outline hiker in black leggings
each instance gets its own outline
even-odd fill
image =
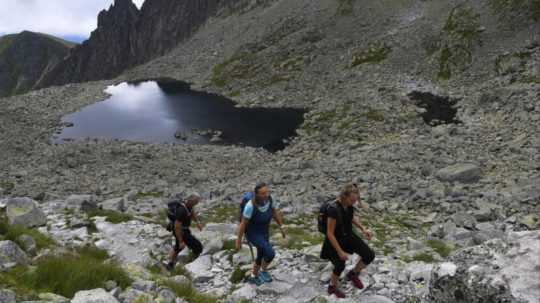
[[[341,190],[339,198],[335,202],[331,203],[327,210],[327,230],[321,253],[321,258],[329,260],[334,266],[328,291],[329,295],[334,294],[339,298],[344,298],[345,294],[338,289],[338,280],[341,274],[345,269],[345,263],[348,259],[350,254],[355,253],[361,257],[354,269],[347,274],[347,279],[351,281],[355,287],[360,289],[364,288],[363,284],[359,277],[359,273],[374,260],[375,255],[372,249],[359,237],[353,231],[353,225],[361,230],[366,239],[371,240],[372,236],[371,232],[368,230],[354,218],[354,210],[353,206],[359,199],[359,191],[357,185],[352,183],[347,185]]]
[[[170,254],[170,261],[166,266],[168,270],[173,270],[178,255],[186,246],[190,248],[195,258],[196,258],[203,252],[203,247],[200,241],[191,234],[190,227],[192,219],[196,221],[199,229],[202,230],[202,226],[198,220],[194,208],[201,200],[199,195],[195,193],[190,195],[185,201],[180,202],[175,210],[172,218],[170,218],[173,224],[172,231],[173,235],[175,238],[175,245]]]

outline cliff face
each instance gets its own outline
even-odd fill
[[[79,82],[113,77],[114,75],[130,66],[131,60],[134,56],[135,35],[137,31],[137,23],[139,16],[139,11],[135,5],[129,0],[116,0],[114,4],[107,10],[101,11],[98,16],[98,28],[92,32],[91,37],[73,50],[70,55],[61,62],[50,72],[46,76],[41,82],[37,83],[37,87],[42,87],[73,82]]]
[[[92,33],[90,38],[74,50],[69,57],[55,67],[37,86],[42,87],[70,83],[112,78],[128,68],[148,61],[163,54],[175,46],[181,41],[191,36],[193,32],[210,17],[224,13],[242,9],[268,1],[264,0],[251,1],[245,0],[204,0],[200,1],[182,0],[147,0],[140,10],[129,0],[116,0],[109,10],[101,12],[98,17],[98,28]]]
[[[7,35],[0,38],[0,97],[9,95],[22,93],[30,90],[39,79],[66,56],[74,45],[70,42],[64,41],[58,38],[34,32],[25,31],[19,34]]]

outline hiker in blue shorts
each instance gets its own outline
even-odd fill
[[[240,251],[242,244],[242,239],[245,232],[247,240],[250,244],[256,247],[257,252],[257,256],[253,266],[252,276],[248,280],[257,285],[267,282],[271,282],[272,278],[267,269],[269,265],[275,257],[275,252],[269,241],[269,229],[272,218],[276,221],[284,238],[286,237],[285,231],[282,227],[282,220],[281,215],[273,203],[268,185],[264,183],[258,183],[251,194],[246,194],[251,199],[241,206],[242,216],[237,238],[236,243],[236,249]]]

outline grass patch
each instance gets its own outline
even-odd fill
[[[204,222],[223,223],[237,223],[239,219],[239,214],[240,210],[239,205],[221,205],[219,206],[213,207],[207,210],[203,217]]]
[[[146,198],[151,197],[156,198],[161,197],[163,196],[163,192],[139,192],[135,195],[135,199],[137,200]]]
[[[414,255],[412,259],[414,261],[421,261],[427,263],[431,263],[435,262],[435,260],[433,256],[431,254],[427,253],[421,253]]]
[[[15,186],[15,184],[11,182],[5,181],[0,181],[0,188],[2,188],[4,192],[4,194],[10,194],[14,188]]]
[[[350,67],[355,67],[362,64],[369,63],[378,63],[386,59],[391,52],[391,48],[383,43],[373,43],[375,44],[370,44],[368,48],[360,51],[354,54]]]
[[[235,266],[235,267],[231,275],[230,280],[231,283],[236,284],[241,283],[244,279],[247,271],[240,268],[240,266]]]
[[[473,54],[472,54],[475,43],[480,43],[480,31],[479,14],[476,14],[472,8],[462,3],[452,9],[443,28],[442,36],[445,38],[442,39],[439,54],[439,65],[438,78],[446,80],[452,76],[452,69],[464,69],[472,62]]]
[[[133,219],[132,215],[119,212],[111,210],[97,209],[93,210],[91,210],[87,212],[89,218],[98,216],[103,217],[105,217],[108,222],[116,224],[129,221]]]
[[[223,243],[222,250],[235,250],[236,248],[236,243],[235,239],[228,239],[230,240],[225,240]]]
[[[449,256],[454,249],[454,247],[450,245],[448,245],[444,242],[440,240],[433,239],[426,241],[426,244],[430,247],[442,257],[445,258]]]
[[[338,0],[338,6],[336,12],[337,15],[342,16],[352,15],[354,12],[354,6],[353,1],[355,0]]]
[[[10,240],[16,243],[20,246],[23,246],[18,239],[19,236],[24,235],[28,235],[32,237],[36,243],[37,250],[49,247],[55,244],[54,240],[35,229],[28,228],[24,226],[20,225],[10,225],[6,217],[2,216],[0,218],[0,235],[6,240]]]
[[[213,69],[212,68],[211,82],[218,87],[224,87],[230,83],[233,79],[238,78],[244,79],[250,77],[253,73],[254,67],[251,61],[256,57],[252,53],[243,51],[239,51],[221,63],[215,65]]]
[[[489,4],[491,8],[494,12],[502,17],[509,18],[515,18],[520,17],[524,15],[529,18],[535,21],[540,21],[540,0],[490,0]]]
[[[382,111],[378,110],[371,109],[366,113],[365,114],[366,118],[370,120],[380,122],[384,121],[384,116]]]
[[[104,262],[108,257],[107,253],[96,248],[89,247],[85,247],[64,255],[47,257],[39,261],[35,267],[18,267],[4,274],[0,278],[0,283],[14,289],[19,293],[28,294],[33,294],[45,292],[52,292],[70,298],[78,291],[104,287],[106,281],[112,280],[117,282],[123,288],[129,286],[132,282],[124,270],[118,264],[110,262]]]
[[[161,285],[171,289],[177,296],[185,300],[190,303],[218,303],[218,298],[203,294],[199,293],[190,283],[177,283],[169,280],[165,280],[160,282]]]

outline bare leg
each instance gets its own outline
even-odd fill
[[[332,273],[331,277],[330,284],[335,287],[338,287],[339,276],[334,273]]]
[[[356,273],[360,273],[365,267],[366,269],[366,267],[362,260],[360,259],[357,263],[353,271]]]
[[[260,268],[261,266],[256,264],[255,262],[253,266],[253,271],[252,271],[254,276],[257,277],[259,273]]]
[[[267,269],[270,263],[267,263],[267,262],[263,260],[262,265],[262,267],[261,265],[263,271],[267,271]]]

